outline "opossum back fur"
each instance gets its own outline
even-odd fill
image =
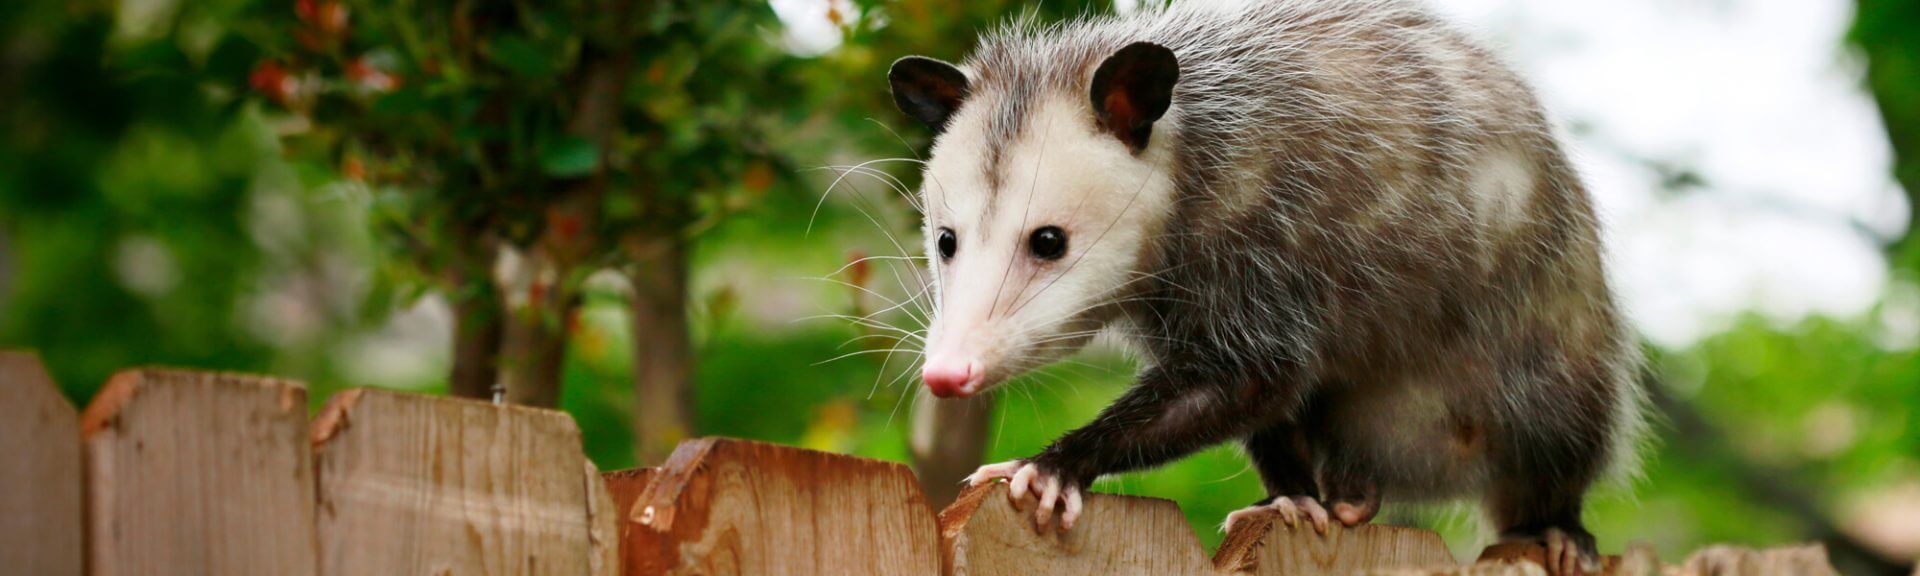
[[[1396,0],[1280,0],[1263,2],[1193,2],[1043,26],[1022,20],[988,33],[963,65],[972,84],[968,105],[992,105],[988,146],[1019,139],[1038,103],[1060,93],[1083,99],[1093,69],[1122,46],[1142,40],[1167,46],[1181,66],[1172,107],[1152,137],[1173,139],[1175,200],[1163,232],[1140,248],[1148,280],[1115,299],[1126,303],[1119,331],[1151,365],[1188,372],[1195,379],[1296,379],[1311,386],[1274,386],[1276,393],[1325,394],[1380,385],[1431,386],[1446,398],[1441,423],[1490,430],[1553,466],[1610,463],[1616,477],[1630,472],[1643,427],[1638,348],[1609,290],[1594,208],[1531,90],[1496,57],[1415,3]]]

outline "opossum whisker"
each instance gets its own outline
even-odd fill
[[[901,256],[911,257],[911,252],[904,247],[887,227],[876,218],[864,206],[873,206],[857,185],[849,183],[849,187],[855,191],[856,202],[855,206],[856,210],[879,230],[892,246],[898,251]],[[917,280],[921,283],[925,283],[925,278],[920,277],[916,266],[913,271]]]
[[[882,300],[891,305],[897,305],[904,302],[901,300],[897,300],[866,287],[827,276],[820,277],[798,277],[798,279],[834,284],[854,289],[860,291],[865,294]]]
[[[818,168],[838,171],[844,174],[858,174],[866,176],[886,186],[892,191],[902,196],[916,212],[925,213],[918,200],[910,189],[899,179],[886,171],[860,166],[830,165]]]
[[[887,132],[895,138],[909,154],[913,155],[916,161],[924,164],[924,161],[917,150],[912,146],[896,131],[886,124],[868,116],[865,120],[874,124]]]
[[[908,348],[887,348],[885,349],[859,350],[843,354],[824,360],[816,362],[812,365],[817,366],[852,357],[871,354],[901,352],[917,352],[917,350]]]
[[[934,315],[934,310],[926,303],[935,285],[916,275],[921,267],[911,264],[906,265],[915,272],[915,276],[919,289],[910,300],[914,303],[919,312],[924,324],[929,324]],[[896,279],[896,283],[900,285],[903,291],[912,292],[905,279],[899,274],[897,262],[889,262],[889,273]]]
[[[843,273],[848,269],[862,263],[875,260],[892,261],[906,260],[907,261],[924,261],[928,259],[923,256],[904,256],[882,255],[870,255],[852,260],[832,272],[824,275],[828,277],[835,276]]]
[[[862,341],[874,339],[892,339],[897,342],[904,342],[904,338],[893,334],[866,334],[852,337],[844,341],[835,347],[836,351],[845,349],[848,346]]]
[[[874,260],[886,261],[890,266],[898,261],[911,261],[924,260],[924,257],[906,256],[888,256],[880,255],[860,258],[845,265],[833,272],[821,277],[804,277],[809,280],[829,282],[855,288],[886,301],[894,306],[880,312],[890,311],[894,309],[904,309],[906,304],[913,304],[920,314],[916,319],[924,327],[927,323],[925,319],[933,313],[922,300],[931,288],[931,284],[922,284],[918,292],[911,293],[905,300],[897,301],[877,293],[863,286],[859,286],[832,278],[859,263]],[[905,280],[899,275],[898,270],[890,267],[890,272],[905,291],[911,291],[906,285]]]
[[[1026,238],[1025,233],[1031,213],[1032,201],[1038,192],[1037,185],[1040,168],[1044,165],[1046,153],[1051,135],[1051,117],[1041,135],[1040,147],[1035,159],[1034,166],[1027,190],[1027,194],[1020,225],[1013,236],[1014,247],[1013,251],[1014,257],[1009,258],[1001,279],[1000,285],[996,288],[994,300],[987,309],[990,313],[998,308],[998,303],[1014,263],[1019,261],[1020,245]],[[1009,314],[1017,313],[1017,310]]]
[[[884,301],[891,306],[857,318],[865,320],[873,319],[883,314],[897,309],[907,313],[908,317],[914,319],[921,329],[927,328],[927,323],[920,317],[913,314],[911,310],[905,309],[906,305],[912,303],[923,295],[916,295],[900,301],[895,300],[865,287],[836,279],[825,277],[807,277],[803,279],[830,283],[840,285],[855,289]],[[822,316],[810,316],[796,319],[795,322],[822,318]]]
[[[850,170],[844,170],[838,175],[822,193],[811,213],[805,235],[810,236],[811,230],[825,201],[838,186],[842,182],[854,172]],[[898,161],[907,162],[923,162],[917,159],[897,158],[880,158],[862,162],[853,166],[859,168],[864,168],[877,163]],[[834,167],[824,166],[816,169],[829,169]]]
[[[911,396],[917,401],[917,395],[924,393],[925,387],[919,386],[910,387],[911,391],[900,395],[885,424],[886,427],[890,427],[892,422],[899,411],[901,405]],[[902,370],[901,374],[888,383],[887,386],[889,388],[898,383],[905,377],[912,372],[912,367]]]
[[[876,373],[874,384],[869,393],[868,397],[870,400],[880,387],[880,381],[896,355],[890,351],[884,358]],[[921,363],[917,361],[909,364],[903,371],[903,374],[911,373],[914,366]],[[912,351],[914,357],[923,359],[925,354],[917,349]],[[896,347],[900,344],[896,342]]]
[[[824,319],[830,318],[844,320],[863,327],[896,332],[924,343],[923,331],[914,331],[901,328],[882,322],[844,314],[822,314],[799,319],[801,320]]]
[[[901,257],[912,258],[910,252],[904,247],[887,227],[868,210],[869,207],[877,208],[866,196],[859,186],[851,182],[846,183],[854,191],[855,197],[854,208],[876,228],[899,253]],[[897,269],[890,268],[890,274],[894,275],[904,291],[910,291],[904,278],[900,276]],[[921,276],[918,267],[916,266],[910,269],[917,283],[923,285],[927,284],[927,279]],[[829,193],[852,172],[844,172],[829,188]],[[872,160],[856,166],[861,167],[882,160]],[[808,230],[809,235],[813,223],[810,219]],[[815,218],[819,208],[818,203],[815,208]],[[882,159],[886,160],[905,160],[903,159]],[[823,194],[821,202],[826,198]]]

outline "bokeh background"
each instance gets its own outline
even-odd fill
[[[589,455],[605,470],[646,464],[685,435],[729,435],[913,463],[914,359],[896,330],[920,327],[917,219],[907,199],[929,134],[890,106],[883,72],[898,55],[962,58],[980,29],[1025,13],[1039,20],[1139,9],[1138,2],[855,0],[556,1],[408,0],[15,0],[0,6],[0,347],[36,348],[77,404],[119,367],[158,364],[271,373],[305,380],[317,400],[348,386],[484,395],[505,381],[507,400],[557,404],[579,419]],[[1588,514],[1606,549],[1645,539],[1671,560],[1710,541],[1760,545],[1822,539],[1849,573],[1894,573],[1920,553],[1920,243],[1911,232],[1920,186],[1920,4],[1907,0],[1434,0],[1433,6],[1488,42],[1533,81],[1561,126],[1606,219],[1613,277],[1654,361],[1648,375],[1662,413],[1640,479],[1600,493]],[[974,412],[989,461],[1028,456],[1118,395],[1132,371],[1126,358],[1098,348],[1011,386]],[[1262,497],[1256,476],[1234,448],[1218,448],[1157,471],[1105,479],[1095,489],[1174,498],[1210,547],[1226,512]],[[1488,541],[1470,508],[1399,508],[1386,520],[1436,527],[1462,555]]]

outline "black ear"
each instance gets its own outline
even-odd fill
[[[1151,133],[1152,124],[1162,116],[1170,106],[1173,88],[1179,77],[1178,63],[1171,49],[1149,42],[1136,42],[1121,49],[1102,63],[1094,74],[1090,91],[1092,105],[1101,126],[1128,145],[1136,153],[1145,148]]]
[[[937,134],[943,131],[949,118],[968,93],[969,85],[967,78],[958,68],[945,62],[920,56],[908,56],[894,62],[889,72],[889,79],[894,100],[900,110],[924,123]]]

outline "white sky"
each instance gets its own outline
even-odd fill
[[[1435,7],[1489,42],[1535,84],[1552,115],[1564,126],[1580,125],[1569,146],[1606,219],[1613,277],[1633,320],[1649,338],[1667,346],[1684,346],[1723,327],[1735,315],[1751,309],[1786,323],[1815,313],[1847,317],[1867,312],[1888,285],[1887,268],[1874,236],[1890,237],[1905,229],[1906,202],[1890,175],[1891,154],[1872,102],[1859,88],[1860,64],[1846,52],[1841,41],[1852,17],[1851,1],[1834,0],[1429,0]],[[789,25],[787,43],[809,53],[831,49],[840,36],[823,22],[826,0],[773,0],[777,12]],[[1660,175],[1649,163],[1690,169],[1704,178],[1705,186],[1677,196],[1658,194]]]
[[[1751,309],[1785,322],[1815,313],[1852,317],[1876,303],[1889,279],[1874,235],[1890,237],[1905,229],[1906,203],[1890,175],[1891,153],[1872,102],[1859,88],[1860,64],[1843,48],[1842,39],[1852,17],[1851,2],[1836,0],[1635,0],[1528,2],[1520,0],[1437,0],[1434,4],[1494,44],[1537,87],[1553,116],[1590,128],[1574,138],[1573,151],[1607,221],[1615,279],[1637,325],[1658,343],[1681,346],[1712,332],[1733,314]],[[1706,180],[1706,188],[1664,199],[1656,193],[1658,175],[1644,160],[1691,167]]]

